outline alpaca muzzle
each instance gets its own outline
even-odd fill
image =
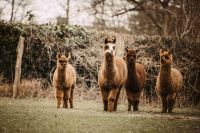
[[[112,56],[114,52],[112,51],[107,51],[106,54],[106,56]]]

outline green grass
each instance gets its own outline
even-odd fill
[[[6,98],[0,98],[0,132],[11,133],[19,132],[26,133],[57,133],[61,132],[68,133],[108,133],[128,133],[145,132],[149,133],[162,132],[176,132],[180,133],[189,132],[195,133],[196,132],[200,132],[200,110],[187,108],[185,109],[180,109],[174,108],[174,115],[163,114],[159,113],[160,109],[156,108],[148,107],[140,107],[140,111],[136,112],[128,113],[125,105],[120,104],[118,107],[118,111],[114,113],[108,113],[102,111],[102,104],[93,101],[89,101],[75,102],[75,109],[62,109],[64,108],[57,109],[55,105],[55,100],[43,99],[19,99],[15,100]]]

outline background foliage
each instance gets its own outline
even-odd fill
[[[51,83],[52,74],[55,69],[56,61],[56,54],[59,53],[70,52],[72,56],[71,62],[76,69],[77,73],[78,85],[82,85],[89,90],[95,86],[94,92],[98,90],[97,79],[98,70],[103,58],[103,51],[101,47],[105,37],[109,35],[118,35],[106,31],[98,32],[94,30],[88,30],[79,26],[57,25],[33,25],[13,24],[0,21],[0,72],[3,78],[1,84],[7,82],[13,82],[16,53],[16,48],[18,43],[18,39],[20,34],[26,37],[23,57],[22,70],[22,79],[37,79],[42,78],[43,79],[44,88],[48,88]],[[149,36],[145,35],[137,36],[125,34],[120,35],[124,41],[124,45],[128,47],[132,47],[135,49],[139,49],[138,56],[138,62],[144,64],[146,69],[147,79],[145,89],[145,96],[148,102],[151,102],[156,96],[154,89],[156,79],[159,69],[159,57],[158,52],[160,48],[166,49],[174,46],[173,59],[174,57],[173,67],[178,68],[182,73],[184,78],[183,89],[178,98],[181,104],[186,105],[195,105],[199,104],[200,100],[200,54],[199,56],[200,46],[199,42],[195,42],[160,36]]]

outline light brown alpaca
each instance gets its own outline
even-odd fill
[[[127,76],[127,69],[126,64],[124,60],[116,56],[115,55],[115,44],[113,43],[107,43],[105,40],[104,53],[104,59],[102,64],[101,65],[98,75],[98,82],[100,87],[102,98],[102,99],[104,106],[104,111],[110,111],[108,112],[116,111],[117,109],[118,100],[120,93],[120,91],[122,87],[126,80]]]
[[[139,101],[140,96],[143,91],[144,86],[146,78],[145,71],[143,65],[136,63],[136,54],[134,50],[132,49],[127,49],[126,47],[126,50],[125,57],[124,57],[127,64],[128,72],[127,81],[126,79],[125,85],[127,97],[128,103],[128,111],[131,111],[131,106],[133,106],[133,110],[136,111],[138,111]]]
[[[110,36],[112,35],[108,36],[105,38],[105,44],[110,43],[111,43],[115,44],[116,40],[116,37],[114,36]]]
[[[70,54],[63,55],[59,54],[57,56],[57,67],[54,73],[53,78],[53,84],[56,90],[57,108],[60,108],[61,103],[63,102],[63,108],[68,108],[68,100],[70,104],[70,108],[73,108],[73,94],[76,81],[76,75],[75,70],[72,65],[68,63],[69,57],[70,59]]]
[[[178,92],[181,88],[183,79],[181,74],[177,69],[173,68],[172,67],[172,57],[171,50],[173,49],[171,49],[166,52],[165,52],[162,50],[160,50],[160,71],[157,78],[156,87],[156,91],[158,95],[160,95],[162,102],[162,112],[165,113],[168,111],[168,113],[170,113],[172,112],[176,97]]]

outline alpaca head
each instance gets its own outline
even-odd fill
[[[171,65],[172,61],[172,52],[171,54],[172,50],[172,49],[167,50],[169,51],[165,51],[161,49],[159,53],[160,55],[160,59],[161,65]]]
[[[57,57],[57,67],[60,69],[65,69],[67,65],[68,61],[70,58],[70,53],[66,53],[68,54],[58,54]]]
[[[114,36],[108,36],[105,40],[105,44],[110,43],[111,43],[115,44],[116,40],[116,37]]]
[[[104,49],[104,53],[107,60],[110,60],[114,57],[115,53],[115,44],[111,43],[107,43],[106,45],[105,43]]]
[[[132,64],[136,62],[136,53],[133,49],[127,48],[125,48],[126,52],[124,56],[124,60],[128,63],[126,64]]]

